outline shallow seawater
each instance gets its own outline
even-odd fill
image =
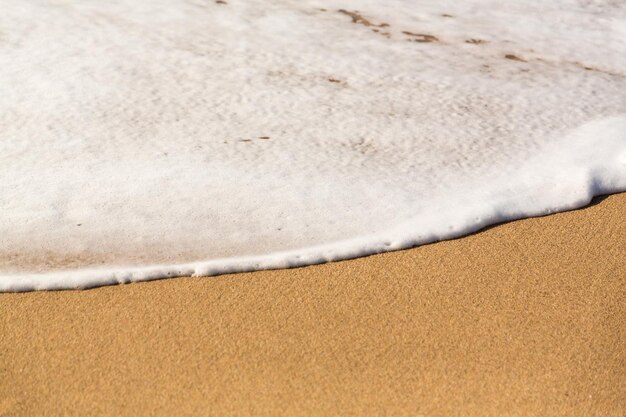
[[[428,1],[198,0],[48,2],[5,0],[0,21],[0,291],[76,288],[173,276],[202,275],[304,265],[399,249],[466,234],[500,221],[555,212],[586,205],[594,195],[626,190],[626,4],[609,1]]]

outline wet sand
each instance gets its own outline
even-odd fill
[[[0,294],[0,416],[68,415],[165,416],[201,415],[438,416],[626,416],[626,194],[611,196],[585,209],[500,225],[465,238],[360,259],[297,269],[248,273],[209,278],[183,278],[77,291]]]

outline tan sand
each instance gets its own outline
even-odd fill
[[[502,225],[468,237],[411,250],[307,268],[194,279],[177,279],[80,291],[0,295],[0,416],[70,415],[75,416],[211,415],[438,416],[626,416],[626,193],[582,210]]]

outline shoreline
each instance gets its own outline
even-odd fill
[[[24,273],[0,275],[0,293],[43,291],[86,290],[100,287],[158,280],[191,277],[209,278],[232,274],[300,268],[330,263],[346,261],[397,251],[408,250],[441,242],[464,238],[503,224],[531,218],[538,218],[560,213],[582,209],[599,203],[611,195],[624,193],[618,192],[609,194],[600,194],[595,196],[586,204],[582,206],[575,205],[558,211],[550,211],[545,214],[532,213],[520,218],[515,215],[497,215],[502,219],[494,220],[488,217],[460,232],[455,230],[439,235],[428,233],[423,237],[394,242],[379,233],[368,236],[361,236],[321,245],[282,251],[266,254],[216,259],[175,264],[162,264],[126,267],[113,265],[96,268],[90,266],[68,270],[54,270],[44,273]],[[393,230],[402,228],[398,226]]]

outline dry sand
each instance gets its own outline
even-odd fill
[[[501,225],[465,238],[356,260],[297,269],[229,275],[216,278],[178,279],[78,291],[0,295],[0,416],[74,415],[79,416],[207,415],[444,416],[626,416],[626,194],[620,194],[582,210]]]

